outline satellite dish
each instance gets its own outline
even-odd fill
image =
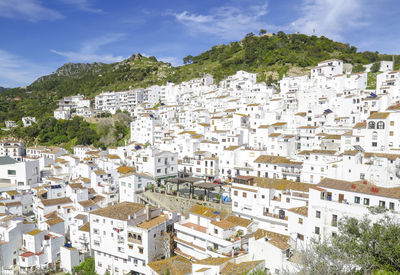
[[[397,178],[399,178],[400,180],[400,168],[398,168],[395,173]]]

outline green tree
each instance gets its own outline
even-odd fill
[[[259,34],[259,35],[263,35],[267,33],[266,29],[260,29]]]
[[[325,242],[316,242],[302,254],[302,262],[304,266],[303,272],[307,274],[369,274],[375,271],[380,271],[395,272],[400,270],[400,229],[400,225],[391,213],[379,214],[380,211],[371,211],[374,221],[366,217],[360,220],[353,218],[345,218],[340,222],[339,229],[339,233],[330,240]]]
[[[374,73],[378,72],[380,69],[380,62],[377,62],[373,63],[373,64],[370,69],[371,72]]]
[[[79,275],[97,275],[97,273],[95,273],[95,261],[93,257],[89,257],[83,262],[79,265],[74,268],[74,271]]]
[[[183,58],[183,63],[185,64],[189,64],[193,62],[193,56],[191,55],[189,55]]]
[[[359,64],[358,64],[354,66],[352,70],[352,73],[356,73],[363,72],[365,71],[365,67],[363,65]]]
[[[254,37],[255,36],[253,32],[249,32],[251,33],[247,33],[245,36],[245,38]]]

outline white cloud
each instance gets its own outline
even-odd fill
[[[0,86],[9,87],[23,86],[27,85],[31,83],[39,77],[43,75],[47,74],[51,72],[50,68],[43,65],[39,65],[23,59],[21,57],[0,49]]]
[[[364,20],[364,6],[361,0],[304,0],[300,10],[301,14],[299,18],[291,23],[291,29],[294,31],[298,31],[302,33],[309,34],[323,35],[332,39],[341,40],[344,32],[363,26],[368,25]]]
[[[197,14],[186,11],[179,13],[172,13],[176,20],[186,26],[191,32],[196,33],[198,32],[211,34],[223,37],[225,39],[240,39],[247,33],[251,31],[257,32],[259,29],[271,27],[262,21],[267,13],[267,3],[262,4],[250,6],[246,8],[242,8],[231,6],[224,6],[213,9],[208,14]]]
[[[84,11],[94,13],[101,13],[105,12],[103,10],[92,7],[91,1],[89,0],[62,0],[62,2],[74,6],[78,9]]]
[[[68,61],[73,62],[101,62],[108,63],[117,62],[127,58],[122,56],[116,56],[112,54],[104,54],[98,53],[100,49],[104,46],[118,41],[122,39],[126,34],[116,33],[118,34],[108,34],[86,42],[82,43],[81,48],[77,51],[61,51],[52,49],[50,51],[61,56],[65,57]]]
[[[0,17],[10,18],[15,19],[27,20],[33,22],[37,22],[43,20],[54,20],[59,19],[64,17],[58,11],[44,7],[39,1],[35,0],[0,0]]]

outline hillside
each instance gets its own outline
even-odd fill
[[[40,119],[52,115],[52,111],[57,107],[57,101],[63,97],[80,93],[92,98],[101,91],[126,89],[130,87],[144,87],[156,84],[165,84],[168,80],[176,83],[201,76],[205,73],[211,73],[217,81],[240,70],[258,73],[258,80],[269,82],[277,80],[266,76],[272,72],[280,77],[291,71],[303,72],[310,66],[314,66],[320,61],[332,58],[339,58],[348,63],[357,64],[366,64],[381,60],[392,60],[392,55],[380,54],[376,52],[358,52],[354,46],[333,41],[324,37],[309,36],[300,34],[287,34],[280,32],[271,36],[256,36],[249,34],[241,41],[212,47],[211,49],[196,56],[188,56],[184,58],[185,66],[173,67],[168,63],[160,62],[154,57],[145,57],[137,53],[129,58],[120,62],[109,64],[100,63],[86,64],[77,64],[69,63],[62,66],[53,74],[39,78],[26,88],[17,88],[4,91],[0,94],[0,126],[7,119],[18,120],[24,116],[34,116]],[[395,56],[398,65],[400,60],[399,56]]]
[[[0,85],[0,92],[2,92],[8,89],[9,88],[1,87]]]

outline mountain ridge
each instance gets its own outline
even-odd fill
[[[160,61],[153,57],[147,57],[137,53],[122,61],[108,64],[99,62],[91,63],[67,63],[58,68],[55,73],[41,77],[25,88],[16,88],[3,91],[0,96],[0,122],[10,119],[17,120],[24,116],[34,116],[38,118],[52,115],[52,111],[57,107],[56,101],[62,98],[79,93],[91,98],[102,91],[113,90],[117,91],[132,88],[146,87],[157,84],[162,85],[169,81],[177,83],[199,77],[207,73],[211,74],[218,81],[240,70],[257,73],[257,81],[264,81],[269,84],[279,79],[284,75],[293,71],[304,72],[311,66],[315,66],[318,62],[336,57],[354,65],[367,64],[382,60],[395,60],[399,65],[400,57],[368,51],[364,52],[358,52],[356,47],[322,37],[310,36],[302,34],[286,34],[280,31],[276,34],[268,36],[256,36],[250,33],[240,41],[216,45],[196,56],[188,56],[183,58],[185,65],[174,67],[168,63]]]

